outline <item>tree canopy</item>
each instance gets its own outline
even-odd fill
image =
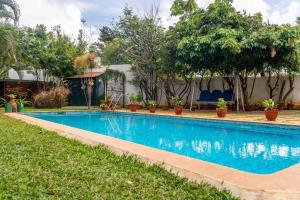
[[[299,37],[299,26],[270,24],[263,21],[263,16],[259,13],[252,15],[245,12],[236,11],[232,4],[232,0],[216,0],[205,9],[199,8],[194,0],[175,0],[171,8],[171,15],[180,17],[178,22],[165,31],[159,23],[152,23],[160,17],[152,18],[147,24],[147,18],[134,15],[130,9],[125,9],[123,15],[113,27],[103,27],[100,38],[105,45],[102,56],[110,64],[125,62],[131,63],[134,70],[139,72],[135,77],[142,78],[141,72],[149,74],[154,73],[158,81],[154,85],[165,85],[164,90],[167,96],[184,96],[189,94],[191,89],[187,89],[191,78],[196,75],[200,77],[218,75],[222,76],[230,89],[234,88],[234,77],[240,77],[245,102],[252,97],[256,76],[278,77],[281,87],[285,87],[286,83],[290,81],[288,93],[293,89],[294,74],[299,72],[299,52],[300,48]],[[182,89],[172,90],[169,86],[173,80],[184,80],[186,84]],[[269,81],[270,98],[274,97],[272,90],[275,86]],[[279,101],[286,101],[286,95],[279,94]],[[248,83],[250,77],[254,78],[254,82],[250,87]],[[156,41],[145,40],[146,36],[157,39]],[[153,69],[151,73],[145,69]],[[151,82],[148,76],[146,81]],[[148,92],[141,90],[144,94]],[[158,34],[153,35],[153,31]]]

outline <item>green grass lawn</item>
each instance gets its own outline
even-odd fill
[[[213,200],[224,199],[236,199],[225,191],[220,191],[206,184],[198,184],[189,182],[185,179],[180,178],[156,165],[152,166],[148,166],[138,161],[134,158],[130,156],[118,156],[101,146],[97,147],[91,147],[72,140],[61,137],[52,132],[9,118],[0,113],[0,199],[209,199]]]

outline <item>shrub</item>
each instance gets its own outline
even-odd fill
[[[129,98],[129,102],[132,104],[141,103],[143,99],[143,95],[140,93],[135,95],[134,94],[130,95]]]
[[[225,98],[219,98],[216,105],[217,107],[218,108],[223,109],[227,108],[227,102],[223,99]]]
[[[149,106],[157,106],[157,104],[155,100],[149,100],[148,103]]]
[[[68,95],[70,94],[70,90],[67,88],[63,86],[59,86],[57,87],[52,89],[48,91],[43,91],[33,97],[33,103],[34,107],[39,108],[60,108],[66,105],[67,105],[67,103]]]
[[[181,106],[182,104],[182,99],[176,96],[171,99],[174,101],[175,106]]]
[[[262,105],[265,109],[266,110],[271,110],[277,108],[277,106],[273,100],[271,99],[267,99],[263,101],[262,104]]]

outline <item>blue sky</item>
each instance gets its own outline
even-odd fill
[[[90,30],[91,38],[95,38],[95,36],[99,27],[105,25],[109,25],[113,19],[118,17],[126,4],[133,9],[136,13],[141,15],[150,9],[152,4],[160,5],[160,13],[163,25],[167,27],[176,21],[176,18],[170,18],[170,10],[173,0],[16,0],[20,5],[22,14],[21,17],[21,25],[28,26],[33,26],[42,23],[49,27],[60,24],[64,32],[72,37],[76,36],[78,31],[81,27],[80,19],[83,17],[87,20],[86,28]],[[264,17],[264,21],[268,20],[272,23],[294,23],[297,16],[300,16],[300,0],[234,0],[234,7],[238,10],[246,10],[251,13],[261,12]],[[205,7],[214,0],[197,0],[199,6]]]

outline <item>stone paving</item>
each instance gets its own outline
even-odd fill
[[[266,123],[278,124],[299,125],[300,127],[300,111],[281,111],[279,114],[277,121],[273,122],[270,122],[265,119],[264,112],[262,111],[245,112],[241,112],[229,111],[226,117],[227,118],[222,119],[217,117],[215,111],[211,110],[198,110],[194,111],[184,110],[182,115],[175,115],[173,111],[173,110],[164,111],[158,108],[155,114],[171,116],[188,117],[196,118],[215,119],[226,120],[255,122]],[[148,110],[144,109],[142,109],[137,111],[137,113],[150,114]],[[120,109],[119,112],[130,112],[130,110],[126,109]]]

